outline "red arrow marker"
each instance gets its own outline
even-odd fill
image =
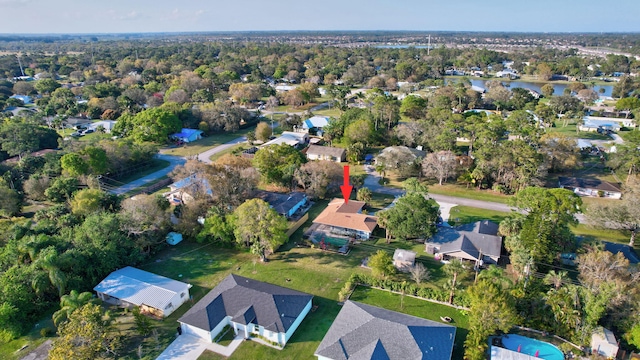
[[[345,164],[344,169],[344,184],[340,186],[344,200],[345,200],[345,204],[348,203],[349,198],[351,194],[353,187],[354,186],[349,185],[349,166]]]

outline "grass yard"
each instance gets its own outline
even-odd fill
[[[249,341],[243,343],[231,358],[236,359],[310,359],[322,338],[340,309],[337,303],[337,294],[353,271],[368,271],[358,266],[362,258],[369,254],[366,250],[354,249],[348,257],[315,249],[291,247],[288,251],[273,253],[268,263],[262,263],[252,254],[235,250],[227,250],[212,246],[188,242],[183,242],[177,246],[166,249],[157,255],[154,261],[140,267],[145,270],[193,284],[191,291],[194,301],[186,304],[164,321],[154,321],[160,333],[161,350],[165,348],[175,337],[176,320],[191,306],[231,272],[240,275],[306,292],[314,295],[314,305],[319,305],[318,310],[308,315],[285,348],[281,351]],[[157,356],[158,352],[152,348],[148,355]],[[135,349],[132,343],[131,352]]]
[[[377,193],[372,193],[372,198],[369,205],[367,208],[372,211],[376,211],[384,209],[388,206],[394,201],[395,197],[392,195]]]
[[[456,206],[451,209],[448,223],[453,226],[484,220],[490,220],[494,222],[499,223],[510,214],[505,212],[483,209],[465,206]]]
[[[251,126],[234,132],[218,134],[213,134],[193,142],[185,144],[179,147],[162,149],[160,153],[179,156],[194,156],[205,151],[217,146],[233,140],[239,137],[244,136],[250,131],[254,131],[257,126]]]
[[[511,196],[502,194],[491,190],[479,190],[473,187],[468,188],[464,185],[457,185],[449,184],[439,185],[435,184],[433,185],[429,185],[429,192],[435,194],[447,195],[452,196],[477,200],[487,201],[507,204]]]
[[[126,184],[163,169],[169,166],[170,162],[166,160],[158,159],[154,158],[151,162],[151,165],[145,169],[141,170],[142,171],[137,171],[131,174],[118,179],[119,183]]]
[[[52,319],[53,310],[47,314],[25,335],[9,342],[0,344],[0,359],[7,360],[15,360],[20,359],[35,349],[48,339],[48,338],[41,336],[40,331],[44,328],[49,328],[52,330],[52,334],[55,334],[55,328]],[[23,346],[27,346],[24,349]]]
[[[601,240],[613,242],[617,243],[628,244],[630,237],[630,232],[626,231],[606,229],[593,227],[585,224],[580,224],[574,227],[572,225],[571,229],[574,234],[589,239]]]
[[[244,143],[240,143],[233,146],[229,148],[215,154],[210,157],[209,159],[214,162],[218,159],[224,155],[234,153],[239,153],[246,149],[250,148],[250,145]]]
[[[342,115],[342,111],[339,109],[335,107],[331,108],[332,109],[326,108],[321,110],[313,111],[314,116],[315,115],[322,116],[327,116],[332,117],[337,119],[338,118]]]
[[[356,301],[419,317],[442,323],[440,317],[448,316],[454,320],[450,324],[457,327],[452,359],[463,359],[464,349],[464,341],[468,333],[468,320],[466,315],[461,311],[454,308],[406,296],[401,301],[401,295],[392,293],[385,291],[359,286],[355,290],[350,299]]]
[[[554,127],[548,128],[546,130],[548,133],[561,134],[571,138],[581,138],[591,140],[613,140],[609,136],[603,135],[596,132],[590,132],[576,131],[576,123],[569,124],[568,126],[563,127],[561,121],[556,121]]]

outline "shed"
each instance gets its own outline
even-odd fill
[[[166,242],[171,245],[176,245],[182,241],[183,239],[183,235],[179,233],[174,232],[170,232],[167,236],[166,238]]]
[[[415,262],[416,252],[408,250],[400,249],[396,249],[393,256],[393,263],[396,268],[401,271],[405,271],[405,272],[409,271],[411,267],[413,267]]]
[[[615,358],[618,352],[619,347],[616,339],[613,333],[609,330],[603,327],[597,327],[592,334],[591,347],[593,352],[608,358]]]

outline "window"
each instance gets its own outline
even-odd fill
[[[165,307],[165,311],[167,309],[169,309],[173,307],[172,303],[170,303]]]
[[[180,297],[183,298],[185,298],[183,297],[187,294],[183,292],[183,293],[180,294]]]

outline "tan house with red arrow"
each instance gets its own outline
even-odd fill
[[[337,198],[332,200],[324,211],[316,217],[312,223],[329,227],[330,232],[336,234],[344,236],[348,236],[360,239],[369,239],[377,224],[377,217],[363,214],[361,209],[365,206],[365,202],[350,200],[347,204],[344,199]]]

